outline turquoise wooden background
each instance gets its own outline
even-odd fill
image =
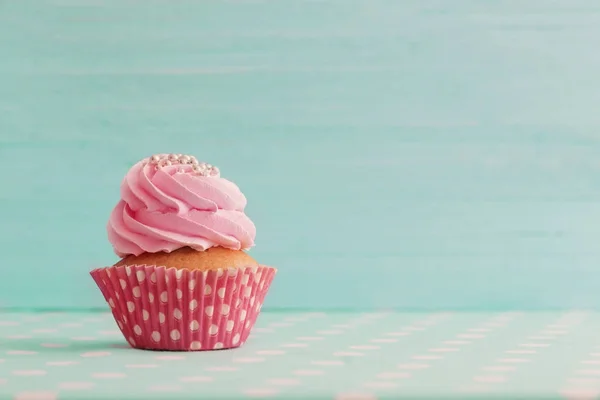
[[[441,308],[474,309],[600,307],[600,111],[600,6],[597,1],[555,0],[324,0],[204,1],[50,0],[2,0],[0,6],[0,229],[1,257],[0,302],[4,307],[79,308],[102,307],[101,296],[86,273],[90,268],[115,262],[105,235],[105,220],[117,199],[119,180],[134,161],[159,151],[192,153],[218,166],[247,193],[249,213],[259,228],[255,258],[281,268],[267,304],[272,308]]]

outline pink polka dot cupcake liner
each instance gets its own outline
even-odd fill
[[[119,327],[125,338],[132,347],[141,349],[171,351],[196,351],[234,348],[243,345],[256,321],[268,290],[276,272],[275,268],[264,266],[255,266],[243,268],[228,268],[208,271],[190,270],[142,265],[130,266],[114,266],[92,270],[91,274],[108,304]]]

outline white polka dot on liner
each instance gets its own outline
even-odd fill
[[[182,290],[178,289],[176,289],[176,298],[180,300],[181,298],[182,300],[183,294]]]
[[[125,289],[127,287],[127,283],[124,279],[120,279],[120,285],[122,289]]]
[[[162,324],[166,321],[166,317],[164,313],[160,312],[159,311],[158,317],[159,315],[159,323]]]
[[[136,275],[138,282],[142,282],[145,278],[145,272],[143,271],[138,271],[137,270]]]
[[[228,315],[230,311],[230,306],[226,304],[222,304],[221,307],[221,314],[224,315]]]
[[[179,331],[180,330],[174,329],[170,332],[170,338],[174,341],[176,341],[180,339],[181,337],[181,335]]]
[[[233,329],[235,324],[233,320],[228,320],[226,324],[226,331],[228,332],[232,332]]]
[[[208,331],[209,335],[216,335],[218,333],[219,329],[217,325],[213,324],[211,324]]]
[[[197,341],[192,341],[190,345],[190,349],[193,350],[200,350],[202,347],[201,342]]]
[[[168,295],[167,291],[163,291],[160,295],[160,301],[164,303],[168,302]]]
[[[176,308],[174,309],[173,310],[173,317],[178,320],[182,318],[183,315],[180,309]]]
[[[214,313],[214,307],[212,306],[206,306],[205,309],[205,314],[210,317],[212,317]]]
[[[218,350],[218,349],[222,349],[224,347],[223,343],[219,342],[217,342],[213,347],[213,349]]]
[[[137,298],[141,297],[141,290],[139,286],[137,286],[133,288],[132,291],[133,296]]]
[[[210,295],[212,292],[212,287],[210,285],[206,284],[204,287],[204,295]]]
[[[237,345],[239,342],[240,338],[240,334],[238,332],[237,335],[236,333],[232,339],[232,344]]]

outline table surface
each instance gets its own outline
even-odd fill
[[[246,345],[241,349],[191,353],[152,352],[129,349],[110,315],[102,313],[5,313],[0,316],[0,398],[85,399],[89,398],[150,399],[225,398],[229,399],[252,397],[325,399],[361,398],[457,398],[476,397],[587,398],[600,394],[600,313],[574,311],[558,313],[401,313],[389,312],[367,313],[263,313]]]

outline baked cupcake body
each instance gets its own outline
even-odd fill
[[[276,270],[257,262],[244,251],[253,246],[256,232],[254,225],[244,212],[246,199],[236,185],[220,177],[218,169],[197,162],[192,156],[160,154],[139,162],[128,172],[121,186],[121,198],[111,215],[108,226],[108,235],[116,254],[122,259],[112,266],[94,270],[91,274],[103,293],[124,336],[133,347],[145,349],[186,351],[222,349],[240,346],[245,342],[257,317]]]

